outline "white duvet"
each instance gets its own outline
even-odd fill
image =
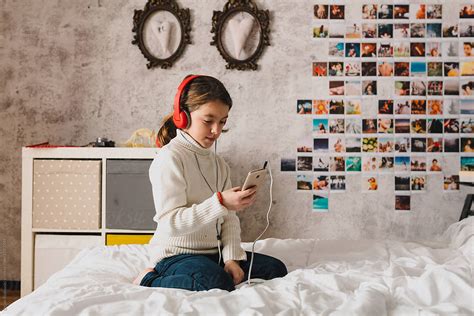
[[[131,245],[125,246],[98,247],[84,250],[65,268],[51,277],[47,282],[32,293],[12,304],[4,311],[5,315],[175,315],[391,315],[474,315],[473,267],[474,249],[474,216],[451,225],[439,241],[429,243],[389,241],[338,241],[265,239],[257,243],[256,251],[276,256],[285,262],[290,272],[286,277],[251,286],[243,285],[231,293],[221,290],[212,290],[204,292],[134,286],[131,282],[148,261],[148,246]],[[245,249],[250,249],[251,244],[244,244]]]

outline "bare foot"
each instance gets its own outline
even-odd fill
[[[135,280],[134,279],[133,284],[138,285],[140,285],[140,283],[144,276],[148,273],[154,271],[154,269],[152,268],[146,268],[146,269],[139,273],[139,274]]]

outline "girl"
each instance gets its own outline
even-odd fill
[[[230,180],[230,169],[224,160],[216,155],[210,148],[216,143],[228,118],[229,111],[232,106],[232,100],[222,83],[211,76],[188,76],[182,82],[175,97],[174,113],[166,118],[158,134],[157,140],[162,147],[150,167],[149,173],[152,186],[156,212],[154,219],[157,223],[157,229],[151,241],[151,259],[155,269],[149,268],[141,272],[134,283],[149,287],[178,288],[197,291],[215,288],[231,291],[248,276],[250,267],[250,253],[243,250],[240,244],[240,223],[236,213],[243,210],[254,203],[256,196],[256,189],[252,188],[242,191],[237,187],[232,187]],[[261,254],[255,254],[251,271],[251,278],[269,279],[286,276],[287,272],[285,265],[277,259]]]

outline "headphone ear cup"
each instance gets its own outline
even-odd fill
[[[176,127],[179,129],[187,128],[189,124],[188,115],[186,111],[182,111],[178,113],[177,114],[177,118],[176,115],[173,117],[173,121]]]

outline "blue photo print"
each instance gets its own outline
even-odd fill
[[[313,131],[317,134],[325,134],[329,133],[329,126],[328,119],[322,119],[316,118],[318,119],[313,119]]]
[[[328,212],[329,200],[327,195],[317,194],[313,194],[313,211],[318,212]]]

